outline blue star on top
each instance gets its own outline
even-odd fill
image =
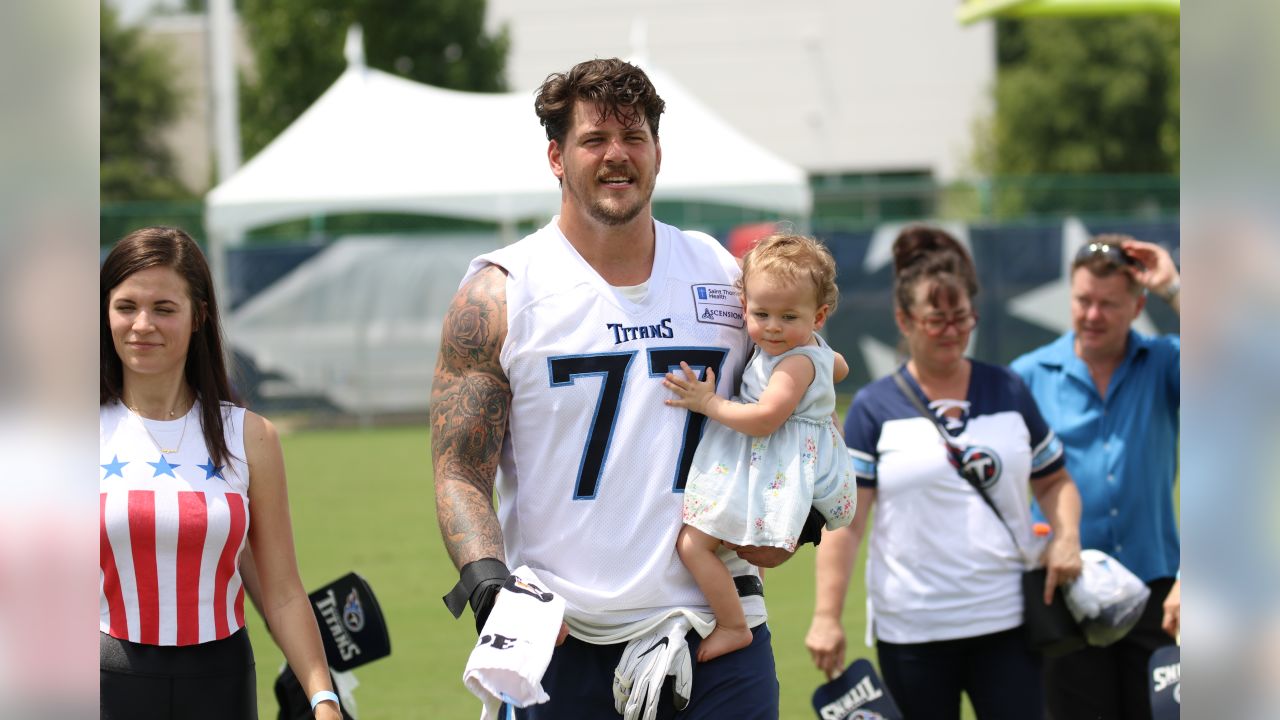
[[[206,480],[215,477],[221,479],[225,479],[222,474],[222,470],[225,466],[213,464],[212,458],[208,458],[207,464],[198,464],[197,466],[206,472]]]
[[[123,462],[119,461],[118,455],[113,455],[113,460],[109,463],[99,465],[106,471],[106,475],[103,478],[104,480],[114,474],[122,478],[122,468],[129,463],[127,461]]]
[[[170,464],[162,453],[159,462],[147,462],[156,469],[153,477],[157,477],[164,474],[177,478],[172,470],[181,466],[178,464]]]

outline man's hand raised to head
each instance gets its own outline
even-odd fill
[[[1177,268],[1169,252],[1159,245],[1132,239],[1122,240],[1121,247],[1124,253],[1140,263],[1142,268],[1130,266],[1128,270],[1138,284],[1152,293],[1172,303],[1180,286],[1180,280]]]

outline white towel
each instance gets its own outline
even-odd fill
[[[541,679],[550,661],[563,619],[565,602],[562,598],[548,591],[527,566],[521,566],[512,573],[497,594],[495,603],[464,671],[463,683],[484,705],[480,720],[494,718],[502,701],[520,708],[550,700],[541,685]]]

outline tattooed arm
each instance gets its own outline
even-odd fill
[[[444,543],[456,567],[460,569],[471,562],[486,558],[505,559],[501,531],[492,500],[495,478],[511,404],[511,387],[500,365],[499,355],[506,333],[505,272],[492,265],[476,274],[459,290],[446,313],[430,402],[430,413],[437,516]]]

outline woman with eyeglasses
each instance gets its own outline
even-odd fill
[[[895,316],[909,359],[892,374],[867,385],[854,398],[844,428],[859,487],[856,514],[850,526],[825,533],[817,554],[817,598],[806,644],[817,667],[832,678],[844,670],[846,643],[841,617],[850,576],[872,506],[876,505],[867,566],[868,636],[875,636],[880,669],[887,688],[907,719],[960,718],[961,694],[966,692],[980,720],[1034,718],[1043,715],[1039,661],[1023,637],[1023,571],[1040,560],[1032,539],[1028,486],[1044,510],[1054,530],[1042,560],[1047,567],[1046,603],[1056,585],[1074,579],[1080,572],[1078,529],[1081,499],[1064,466],[1061,444],[1046,424],[1024,383],[1007,368],[969,359],[964,352],[979,318],[972,302],[979,290],[975,268],[966,250],[947,232],[922,225],[904,228],[893,245]]]

